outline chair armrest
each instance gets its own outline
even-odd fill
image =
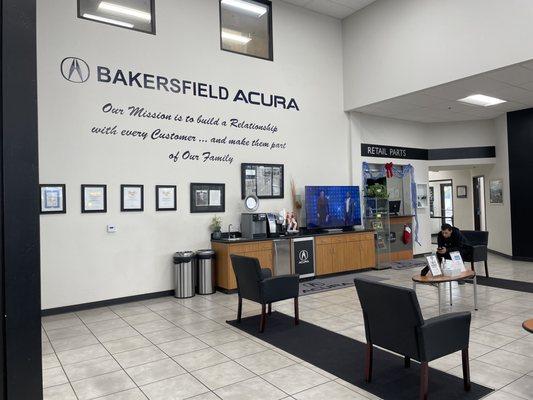
[[[299,291],[299,275],[283,275],[265,279],[260,282],[261,293],[262,299],[264,303],[269,303],[288,299],[298,297]]]
[[[471,312],[458,312],[443,315],[426,320],[420,328],[421,334],[421,342],[422,346],[421,351],[422,361],[430,361],[463,349],[468,348],[469,339],[471,316]]]
[[[261,273],[262,279],[272,278],[272,271],[268,268],[263,268],[261,269]]]
[[[486,245],[475,245],[471,246],[472,261],[483,261],[487,260],[487,254],[488,250]]]

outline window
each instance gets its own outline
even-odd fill
[[[78,0],[78,17],[81,18],[125,28],[143,32],[155,34],[155,23],[154,0]]]
[[[272,18],[271,13],[272,9],[271,2],[266,0],[220,0],[220,9],[221,49],[232,52],[269,60],[273,60],[272,41]]]

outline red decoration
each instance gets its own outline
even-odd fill
[[[407,225],[404,225],[404,228],[402,238],[403,243],[407,245],[408,244],[411,242],[412,232],[411,227]]]
[[[392,178],[393,176],[393,163],[391,162],[386,164],[385,165],[386,173],[386,177],[388,178]]]

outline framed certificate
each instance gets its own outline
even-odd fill
[[[107,185],[86,184],[82,184],[81,187],[81,213],[107,213]]]
[[[125,212],[136,211],[144,211],[144,200],[143,185],[136,185],[122,184],[121,187],[121,211]]]
[[[156,211],[177,211],[177,189],[175,185],[156,185]]]
[[[442,271],[441,270],[436,256],[435,255],[431,255],[426,257],[427,262],[431,272],[433,276],[438,276],[442,275]]]
[[[213,212],[225,212],[225,184],[215,183],[191,183],[190,204],[190,213]]]
[[[40,214],[49,214],[66,213],[66,184],[40,184]]]

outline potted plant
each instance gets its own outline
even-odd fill
[[[378,183],[373,184],[367,187],[367,196],[381,199],[388,198],[388,196],[387,189],[385,185]]]
[[[212,238],[215,239],[220,239],[221,237],[221,227],[222,221],[221,217],[215,216],[214,216],[211,221],[210,227],[212,232]]]

